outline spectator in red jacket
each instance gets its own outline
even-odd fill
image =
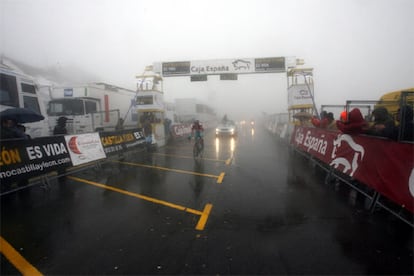
[[[327,117],[328,113],[325,111],[323,111],[322,110],[320,119],[316,117],[313,117],[311,121],[314,126],[317,127],[322,128],[326,128],[328,126],[329,122]]]
[[[344,133],[349,134],[360,134],[364,132],[364,131],[367,127],[367,122],[365,121],[359,108],[355,108],[350,111],[348,115],[348,119],[346,122],[338,121],[336,123],[339,130]]]

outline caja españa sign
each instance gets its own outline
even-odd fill
[[[155,72],[160,73],[165,77],[172,76],[205,75],[234,74],[265,73],[272,73],[285,72],[288,66],[292,66],[296,64],[296,59],[292,57],[267,57],[265,58],[247,58],[229,59],[207,60],[182,61],[155,63],[153,67]]]
[[[333,168],[351,177],[372,188],[393,201],[414,213],[414,144],[410,143],[401,143],[391,140],[365,135],[350,135],[341,133],[338,131],[330,131],[318,128],[296,126],[291,137],[291,144],[295,147],[313,156]]]

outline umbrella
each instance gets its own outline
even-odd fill
[[[24,108],[11,108],[0,112],[0,117],[2,120],[5,119],[14,120],[18,123],[27,123],[40,121],[44,119],[46,119],[42,115],[30,109]]]
[[[299,119],[301,118],[308,119],[313,117],[312,114],[311,114],[307,112],[299,112],[295,114],[291,117]]]

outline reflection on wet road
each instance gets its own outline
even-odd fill
[[[343,185],[332,187],[324,184],[324,176],[319,172],[311,169],[307,161],[289,154],[287,145],[279,143],[262,128],[244,128],[235,138],[206,135],[204,158],[196,162],[192,156],[192,144],[185,140],[171,144],[151,154],[139,153],[74,174],[63,183],[53,183],[49,191],[36,186],[23,193],[10,194],[1,198],[1,233],[2,241],[1,274],[14,274],[27,268],[46,274],[413,274],[412,229],[383,212],[369,214],[364,208],[364,201]],[[14,249],[14,255],[26,261],[12,262],[7,259]],[[3,246],[3,241],[9,244],[10,248]]]

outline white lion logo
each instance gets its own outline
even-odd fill
[[[330,164],[330,166],[333,166],[336,170],[340,165],[344,166],[342,172],[345,173],[351,170],[349,175],[352,177],[358,167],[358,160],[362,162],[365,152],[364,148],[360,145],[355,143],[351,136],[346,134],[341,134],[343,135],[338,135],[337,139],[335,139],[333,143],[334,147],[331,156],[333,159]],[[346,142],[354,150],[354,154],[352,162],[343,157],[335,158],[337,149],[340,147],[342,142]]]

